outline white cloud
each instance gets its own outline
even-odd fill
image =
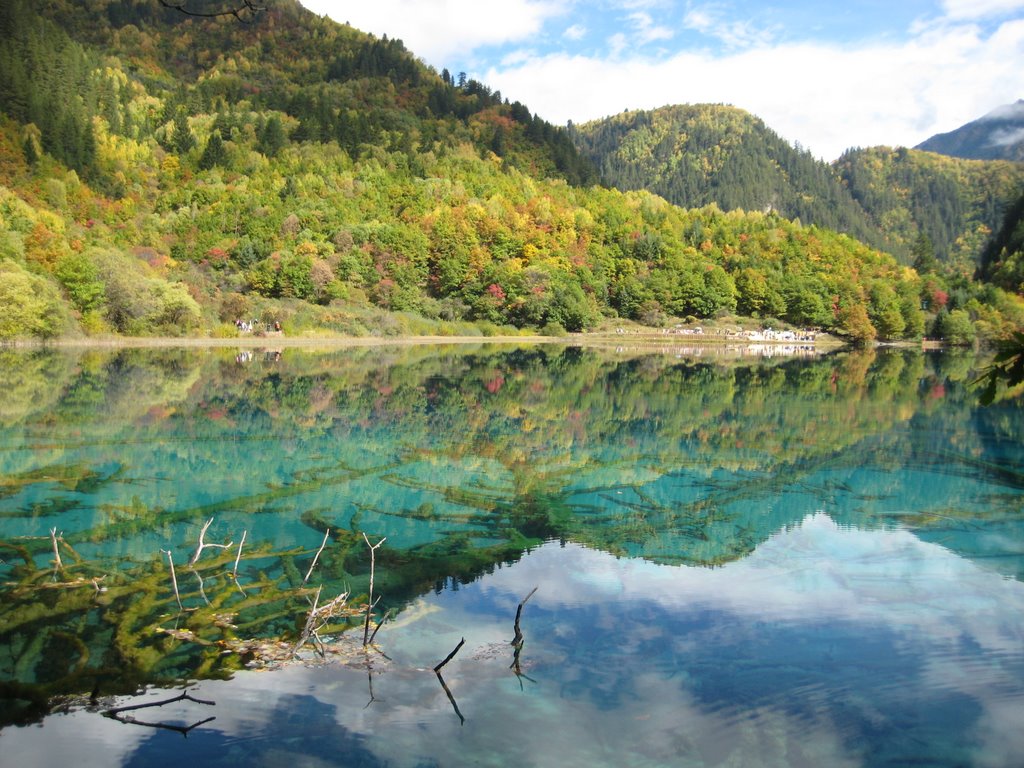
[[[1012,104],[1005,104],[1000,106],[983,116],[982,119],[989,120],[1020,119],[1024,119],[1024,100],[1019,100]]]
[[[1007,21],[988,37],[973,25],[935,27],[906,42],[883,42],[861,46],[809,43],[757,47],[718,56],[708,52],[683,52],[657,62],[639,55],[623,56],[626,40],[616,37],[622,44],[613,60],[557,54],[535,59],[513,68],[491,69],[482,80],[554,123],[579,122],[604,117],[625,110],[688,103],[729,103],[756,114],[787,140],[800,143],[818,156],[830,161],[851,146],[898,145],[913,146],[935,133],[952,130],[1002,104],[1014,102],[1024,91],[1024,20]],[[583,86],[587,83],[601,83],[600,90]]]
[[[608,38],[608,43],[610,54],[610,60],[603,63],[609,64],[613,61],[617,60],[628,47],[628,40],[626,35],[620,32],[615,34]],[[585,81],[575,81],[578,82],[587,82]]]
[[[655,24],[650,14],[645,12],[634,12],[628,16],[634,30],[634,36],[637,43],[641,45],[658,40],[666,40],[671,39],[674,35],[673,31],[666,27]]]
[[[1024,128],[1020,128],[1015,130],[1004,129],[996,131],[989,138],[989,144],[996,147],[1009,146],[1024,141]]]
[[[948,18],[955,20],[969,20],[1010,15],[1017,12],[1024,11],[1024,0],[943,0],[942,6]]]
[[[767,44],[774,38],[774,31],[767,29],[758,29],[751,22],[742,20],[734,21],[728,20],[715,6],[702,6],[689,9],[683,19],[683,27],[718,40],[732,48],[740,48]]]
[[[535,52],[529,49],[519,49],[510,53],[501,60],[502,66],[511,67],[519,65],[528,62],[536,56]]]
[[[587,33],[586,27],[580,24],[574,24],[567,28],[563,34],[566,39],[574,41],[580,41]]]
[[[401,39],[409,50],[439,68],[456,55],[483,46],[519,42],[538,35],[547,21],[567,13],[573,0],[504,0],[500,3],[481,3],[476,0],[379,0],[367,3],[351,3],[340,0],[300,0],[305,8],[319,14],[326,14],[336,21],[347,22],[364,31]]]
[[[192,696],[220,703],[215,710],[186,701],[160,709],[160,720],[187,724],[214,711],[216,720],[195,735],[261,755],[267,764],[324,765],[325,748],[354,744],[384,765],[466,764],[472,756],[501,755],[505,763],[554,768],[570,765],[608,765],[626,753],[638,763],[678,764],[687,756],[716,756],[717,764],[789,764],[795,754],[814,764],[842,767],[864,765],[863,748],[847,737],[859,733],[857,724],[888,723],[885,702],[910,701],[924,717],[943,714],[954,701],[974,723],[966,761],[981,765],[1016,765],[1024,746],[1024,718],[1015,677],[1024,623],[1024,585],[903,530],[869,531],[840,526],[820,513],[763,541],[749,557],[714,568],[669,567],[558,543],[547,543],[461,589],[423,596],[382,629],[380,640],[390,659],[374,658],[372,676],[356,654],[323,666],[287,666],[274,672],[240,672],[230,681],[204,681],[193,687]],[[129,727],[81,709],[48,718],[45,727],[4,730],[4,756],[11,765],[110,766],[146,757],[152,730]],[[761,643],[763,627],[828,627],[827,635],[888,643],[898,658],[914,658],[906,674],[890,677],[893,664],[875,665],[873,643],[863,659],[835,658],[835,675],[824,667],[825,657],[812,654],[798,675],[780,671],[795,658],[790,649]],[[700,681],[713,679],[687,658],[693,647],[706,642],[744,651],[737,684],[763,669],[783,684],[778,690],[720,699],[701,691]],[[526,688],[520,689],[509,668],[511,622],[518,602],[537,587],[524,615]],[[444,671],[453,696],[468,719],[462,726],[430,668],[462,636],[468,644]],[[681,633],[658,618],[686,614],[720,617]],[[676,655],[673,667],[629,644],[638,641]],[[608,636],[600,643],[574,638],[597,619]],[[320,735],[310,743],[288,738],[316,725]],[[643,608],[644,624],[619,612],[623,606]],[[300,713],[308,726],[294,728],[281,713]],[[480,611],[480,597],[505,611]],[[551,622],[543,624],[535,608],[542,608]],[[847,716],[847,726],[837,727],[836,714]],[[607,693],[623,692],[617,706]],[[167,698],[154,690],[144,698]],[[559,727],[548,726],[555,712]]]
[[[934,134],[952,130],[1024,95],[1024,19],[1019,18],[1024,0],[941,0],[936,16],[912,24],[907,41],[888,38],[860,43],[778,42],[780,27],[762,27],[726,14],[727,5],[713,2],[669,3],[664,0],[606,0],[599,12],[616,16],[619,27],[602,33],[607,46],[594,55],[573,54],[573,46],[599,29],[587,18],[569,14],[584,7],[576,0],[510,0],[500,3],[480,3],[475,0],[383,0],[355,5],[336,0],[304,0],[307,7],[376,34],[401,38],[412,52],[439,68],[475,69],[474,76],[554,123],[581,122],[633,108],[651,108],[674,103],[729,103],[752,112],[787,139],[798,142],[829,161],[851,146],[914,145]],[[700,50],[651,53],[646,43],[679,39],[686,28],[716,43]],[[499,51],[504,60],[487,68],[482,57],[488,47],[511,46],[516,49]],[[563,52],[540,54],[546,43],[561,42]],[[675,29],[666,24],[666,12],[678,13]]]

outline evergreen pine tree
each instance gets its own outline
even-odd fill
[[[258,148],[260,152],[270,158],[275,157],[278,153],[287,143],[288,139],[280,119],[277,115],[272,115],[267,121],[259,135],[258,144]]]
[[[182,155],[187,154],[196,144],[196,139],[189,126],[187,114],[183,108],[179,108],[176,113],[173,124],[173,132],[171,142],[171,147],[177,154]]]
[[[923,231],[918,236],[912,249],[912,255],[914,256],[913,267],[920,275],[936,272],[939,266],[932,241]]]
[[[23,151],[26,161],[30,167],[34,167],[37,163],[39,159],[39,155],[35,141],[31,136],[25,138],[23,145]]]
[[[219,130],[214,130],[207,142],[199,162],[199,168],[205,170],[211,169],[216,166],[225,166],[227,159],[227,153]]]

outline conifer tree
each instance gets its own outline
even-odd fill
[[[189,126],[187,115],[183,107],[179,107],[175,115],[172,131],[171,147],[177,154],[182,155],[187,154],[196,144],[196,139]]]
[[[215,130],[211,135],[205,147],[199,162],[200,169],[207,170],[217,166],[225,166],[227,159],[227,152],[225,147],[219,130]]]
[[[287,143],[288,139],[280,119],[277,115],[272,115],[267,121],[259,136],[258,150],[269,158],[275,157],[278,153]]]
[[[27,163],[30,167],[34,167],[37,163],[39,159],[39,155],[35,141],[31,136],[27,136],[23,143],[23,152]]]

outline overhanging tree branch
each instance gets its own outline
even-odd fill
[[[241,21],[251,20],[256,15],[266,8],[253,0],[238,0],[237,5],[218,11],[195,11],[187,9],[187,0],[181,0],[177,3],[173,0],[158,0],[159,4],[163,7],[177,11],[188,16],[203,18],[215,18],[227,16],[232,16]]]

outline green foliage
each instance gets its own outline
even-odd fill
[[[991,405],[995,400],[1002,385],[1011,391],[1020,387],[1024,380],[1024,332],[1018,331],[999,345],[998,351],[992,361],[975,381],[975,385],[984,384],[985,388],[982,392],[979,399],[982,405]]]
[[[971,345],[975,339],[975,331],[968,312],[962,309],[955,309],[951,311],[942,310],[938,315],[935,324],[935,336],[953,345]]]
[[[280,118],[277,114],[272,114],[266,121],[263,128],[259,134],[257,149],[269,158],[274,158],[287,145],[288,139]]]
[[[0,86],[0,107],[13,118],[0,123],[0,198],[0,255],[39,272],[38,279],[63,289],[83,328],[131,333],[181,333],[231,320],[240,303],[295,319],[290,328],[388,334],[415,325],[384,312],[422,314],[424,327],[475,321],[489,327],[591,329],[611,315],[660,325],[673,317],[743,314],[830,330],[857,340],[919,338],[941,308],[965,311],[983,338],[1005,335],[1017,310],[1011,302],[949,271],[905,270],[891,257],[821,224],[872,237],[855,222],[852,199],[826,167],[782,142],[748,114],[724,107],[676,108],[624,115],[595,128],[557,129],[473,79],[437,76],[396,41],[380,40],[285,4],[253,25],[195,23],[139,4],[112,3],[104,18],[66,0],[55,0],[40,20],[24,0],[13,0],[1,16],[15,33],[0,42],[5,62],[24,57],[39,85],[29,89],[12,63],[12,81]],[[696,208],[680,209],[648,191],[624,192],[591,186],[593,171],[571,139],[607,148],[616,142],[616,161],[638,184],[663,166],[679,169],[663,189]],[[33,92],[40,103],[66,99],[60,124],[27,124]],[[71,95],[43,51],[54,50],[79,91]],[[31,174],[24,147],[28,139],[43,149]],[[50,149],[64,135],[73,148]]]
[[[170,131],[170,135],[167,142],[168,148],[180,155],[186,155],[196,144],[196,138],[189,124],[188,116],[183,107],[179,107],[175,115]]]
[[[198,326],[201,316],[200,307],[182,284],[168,282],[150,274],[144,264],[116,251],[92,252],[91,257],[105,286],[106,305],[105,312],[106,319],[115,330],[131,335],[159,333],[176,336],[185,334]]]
[[[922,232],[918,236],[911,251],[913,259],[912,265],[917,272],[922,275],[936,272],[939,268],[939,263],[936,258],[934,245],[928,235]]]
[[[219,130],[215,130],[209,138],[199,161],[199,168],[205,170],[213,168],[217,166],[224,166],[228,159],[226,149]]]
[[[103,306],[104,296],[104,287],[95,264],[88,256],[79,252],[73,252],[59,260],[54,274],[64,287],[75,307],[83,313],[99,310]]]
[[[725,210],[774,211],[782,216],[845,232],[877,247],[885,245],[881,235],[829,166],[813,157],[809,152],[794,148],[767,127],[761,120],[742,110],[724,105],[699,104],[670,106],[650,111],[632,111],[574,127],[571,135],[579,147],[598,167],[605,182],[624,190],[647,189],[682,207],[699,207],[713,203]]]
[[[849,150],[836,163],[837,171],[854,197],[885,236],[888,249],[908,262],[920,260],[921,273],[934,270],[933,256],[941,264],[951,266],[961,271],[973,271],[989,234],[999,227],[1006,207],[1018,196],[1024,183],[1024,165],[1005,161],[964,160],[915,150],[879,148]]]
[[[67,324],[67,317],[60,296],[51,283],[40,277],[30,273],[21,266],[11,261],[0,261],[0,320],[0,339],[6,340],[29,337],[45,339],[52,338],[64,332]]]
[[[992,282],[1008,291],[1024,295],[1024,193],[1022,193],[1009,208],[996,234],[983,253],[979,270],[979,276]]]

